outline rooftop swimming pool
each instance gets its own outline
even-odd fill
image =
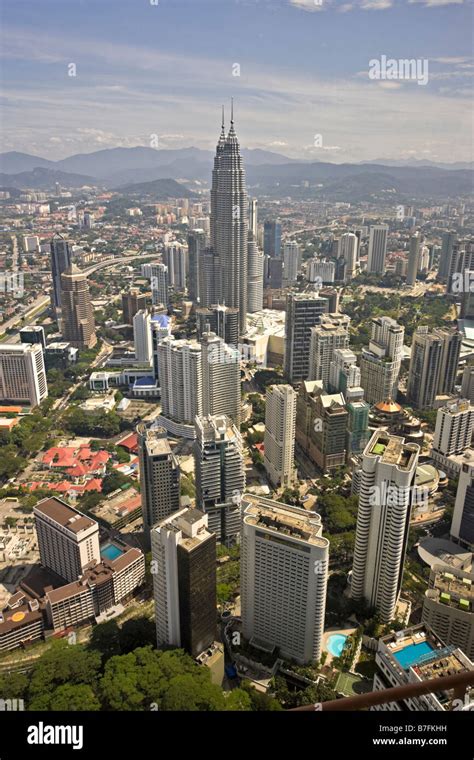
[[[107,560],[112,561],[116,559],[124,553],[124,550],[115,544],[109,542],[103,545],[100,550],[101,557]]]
[[[397,652],[393,652],[393,656],[404,670],[408,670],[412,666],[419,664],[421,660],[434,651],[432,646],[428,642],[424,641],[417,644],[411,644]]]

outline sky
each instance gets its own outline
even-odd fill
[[[2,151],[16,150],[52,159],[113,147],[144,145],[167,149],[193,146],[213,150],[220,130],[221,103],[225,103],[228,122],[230,100],[233,96],[236,131],[243,147],[271,150],[295,158],[340,162],[379,159],[419,159],[445,162],[472,161],[473,0],[1,0],[0,62]],[[385,55],[388,60],[418,59],[420,79],[388,78],[382,68],[377,79],[368,74]],[[428,82],[420,85],[421,71],[428,72]]]

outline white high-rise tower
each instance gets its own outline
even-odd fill
[[[420,447],[416,444],[407,442],[401,437],[391,435],[382,430],[376,430],[363,452],[360,479],[359,503],[351,584],[351,594],[354,599],[366,601],[369,607],[375,607],[384,623],[393,619],[401,586],[416,472]]]

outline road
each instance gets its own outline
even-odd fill
[[[0,324],[0,329],[2,333],[14,327],[23,321],[23,319],[27,320],[29,316],[41,309],[42,311],[50,302],[50,297],[42,295],[35,300],[35,302],[3,324]],[[119,264],[129,263],[137,259],[146,259],[155,258],[159,255],[155,252],[133,256],[108,259],[82,271],[88,276],[101,269]],[[15,343],[19,341],[19,336],[6,335],[0,342]],[[49,269],[47,272],[37,271],[31,274],[49,273]]]
[[[50,303],[50,297],[43,294],[36,299],[33,303],[27,307],[21,312],[2,324],[0,324],[0,330],[2,333],[7,331],[7,330],[15,327],[25,319],[37,312],[45,309]],[[1,340],[11,342],[18,342],[19,338],[18,336],[5,335]]]
[[[91,364],[90,367],[91,370],[102,366],[106,362],[107,358],[113,351],[113,346],[104,340],[101,348],[97,356]],[[84,381],[80,380],[71,387],[66,394],[66,395],[56,400],[52,407],[52,411],[60,411],[64,409],[75,391],[82,385]]]

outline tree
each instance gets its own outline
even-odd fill
[[[82,684],[93,685],[96,681],[100,672],[101,658],[99,652],[87,650],[83,645],[69,645],[67,641],[63,640],[53,643],[50,649],[45,652],[34,666],[31,677],[29,689],[29,698],[34,698],[42,694],[51,693],[55,687],[65,684]]]
[[[34,711],[99,711],[101,706],[99,700],[90,685],[82,684],[63,684],[50,693],[43,694],[33,699],[29,705],[28,709]]]
[[[185,674],[174,677],[171,681],[163,696],[161,703],[161,709],[165,711],[217,711],[225,709],[225,703],[222,691],[217,685],[211,683],[210,680],[201,680],[200,682],[190,674]]]
[[[25,674],[12,672],[6,675],[0,676],[0,690],[1,698],[6,699],[24,698],[26,695],[29,683],[29,679]]]
[[[120,641],[120,633],[116,620],[111,620],[98,625],[93,628],[90,639],[89,644],[90,649],[99,651],[105,661],[116,655],[120,654],[121,650]]]
[[[120,472],[113,469],[108,471],[104,478],[102,482],[102,493],[106,495],[113,492],[118,489],[125,484],[131,482],[129,477]]]
[[[141,617],[125,621],[119,631],[119,635],[120,649],[122,653],[127,653],[133,651],[138,648],[148,645],[155,646],[156,636],[156,630],[154,622],[145,617]]]
[[[252,710],[252,702],[249,693],[242,689],[238,688],[231,691],[226,698],[225,709],[228,711],[248,711]]]

